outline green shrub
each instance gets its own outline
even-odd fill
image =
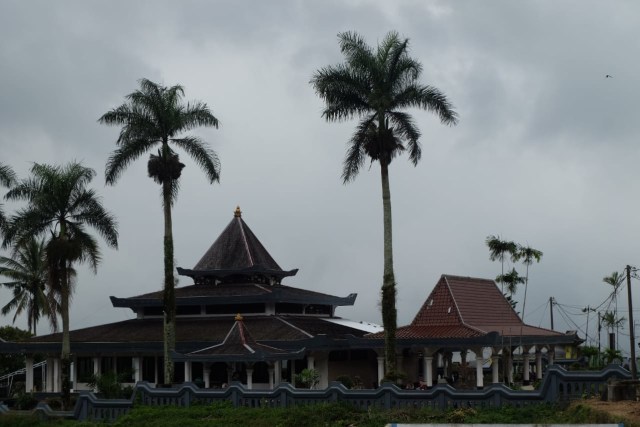
[[[30,410],[35,408],[38,404],[38,400],[34,397],[33,393],[27,393],[21,392],[16,395],[15,408],[21,410]]]
[[[301,373],[296,375],[295,378],[296,382],[302,386],[310,389],[314,389],[319,382],[320,376],[318,370],[312,369],[304,368]]]
[[[340,375],[342,376],[338,376],[336,379],[337,382],[341,382],[346,388],[351,389],[353,386],[353,382],[349,376],[345,375]]]
[[[133,392],[132,386],[123,387],[122,382],[124,382],[131,377],[131,372],[124,372],[117,374],[112,371],[99,375],[92,375],[87,383],[88,386],[94,389],[103,397],[107,399],[130,398]]]

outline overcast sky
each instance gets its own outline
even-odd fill
[[[410,54],[424,65],[422,82],[445,92],[461,118],[457,127],[443,126],[431,112],[411,111],[422,133],[423,160],[415,168],[402,156],[390,165],[399,325],[409,323],[442,273],[495,279],[501,264],[490,261],[484,239],[491,233],[544,251],[543,261],[531,267],[526,322],[549,328],[548,300],[552,295],[584,332],[587,320],[580,308],[602,304],[611,290],[601,279],[628,264],[640,266],[639,209],[640,109],[640,43],[640,4],[632,1],[343,1],[108,1],[0,1],[0,6],[0,159],[25,177],[33,162],[59,164],[76,160],[98,171],[92,185],[119,222],[119,251],[103,246],[103,260],[96,275],[81,268],[71,311],[71,329],[133,318],[131,310],[112,308],[108,296],[127,297],[162,289],[162,212],[159,186],[146,176],[146,155],[129,167],[115,186],[104,186],[104,164],[114,148],[119,129],[97,124],[100,115],[121,104],[142,77],[167,85],[183,84],[187,100],[205,101],[222,124],[220,128],[194,130],[218,153],[222,166],[220,184],[209,185],[202,170],[183,152],[180,160],[186,164],[173,219],[176,265],[191,269],[231,219],[238,204],[244,219],[283,269],[301,269],[284,284],[341,296],[358,293],[355,306],[338,309],[338,316],[381,323],[378,304],[382,273],[382,206],[378,163],[364,168],[354,182],[344,186],[340,179],[344,150],[357,121],[327,123],[320,117],[323,105],[308,82],[318,68],[343,61],[336,39],[340,31],[357,31],[373,46],[391,29],[410,39]],[[556,310],[556,330],[577,329]],[[640,309],[640,288],[634,279],[635,307]],[[13,316],[0,317],[0,325],[11,324]],[[8,301],[9,291],[0,290],[0,302]],[[180,287],[192,284],[190,278],[180,278]],[[49,332],[45,322],[40,322],[39,333]],[[15,326],[26,327],[26,320],[20,316]],[[625,293],[618,308],[627,310]],[[5,202],[9,214],[16,206]],[[590,317],[591,336],[596,318]],[[522,302],[523,288],[515,298]],[[628,346],[628,335],[619,336]]]

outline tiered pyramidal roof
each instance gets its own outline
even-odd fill
[[[221,283],[236,283],[247,282],[273,284],[280,283],[281,279],[288,276],[294,276],[298,270],[284,271],[271,256],[242,218],[241,211],[237,206],[232,220],[198,262],[193,269],[178,268],[178,274],[193,277],[195,284]]]

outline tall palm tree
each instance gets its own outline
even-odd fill
[[[9,187],[16,181],[16,177],[15,173],[10,166],[0,163],[0,185],[5,187]],[[0,232],[4,228],[5,222],[5,218],[4,213],[2,209],[2,204],[0,204]]]
[[[490,251],[490,260],[495,261],[497,260],[501,262],[501,273],[499,277],[504,277],[504,262],[506,257],[510,256],[513,262],[518,260],[517,244],[512,241],[503,240],[498,236],[491,235],[486,238],[485,242]],[[504,283],[500,281],[501,285],[501,290],[504,294]]]
[[[615,307],[615,311],[614,315],[617,316],[618,311],[617,296],[619,289],[625,278],[625,276],[618,272],[614,272],[609,276],[607,276],[602,279],[603,282],[613,287],[612,296],[614,303]],[[616,346],[618,345],[619,337],[619,324],[617,324],[615,328],[616,330]]]
[[[218,119],[214,117],[206,104],[201,102],[183,104],[184,89],[177,85],[168,88],[145,79],[140,79],[140,89],[126,96],[127,102],[103,115],[98,121],[103,124],[121,126],[120,134],[116,142],[118,148],[112,153],[107,162],[105,175],[107,184],[114,185],[129,164],[154,148],[158,147],[157,154],[151,154],[148,163],[148,175],[162,187],[162,201],[164,217],[164,279],[163,300],[165,317],[164,324],[164,361],[165,383],[173,383],[173,363],[170,356],[171,350],[175,349],[175,322],[176,310],[175,305],[174,252],[171,208],[177,197],[181,172],[184,164],[180,163],[178,154],[173,151],[172,146],[180,148],[190,155],[203,170],[211,183],[219,181],[219,161],[216,153],[196,136],[179,136],[184,132],[200,126],[218,127]]]
[[[524,322],[525,316],[525,312],[527,295],[528,281],[529,271],[529,267],[534,261],[539,263],[544,253],[529,246],[522,246],[518,245],[517,250],[518,258],[522,260],[526,267],[525,284],[525,289],[522,312],[522,319]]]
[[[47,263],[44,239],[36,239],[32,237],[22,246],[16,248],[12,258],[0,256],[0,275],[12,280],[1,284],[13,291],[13,298],[1,308],[1,312],[4,316],[15,309],[13,323],[22,312],[27,312],[28,329],[33,335],[37,335],[37,324],[42,314],[49,318],[53,330],[57,330],[57,323],[58,305],[53,292],[47,292]]]
[[[86,231],[88,226],[100,234],[109,246],[117,248],[117,226],[114,218],[103,206],[95,191],[86,187],[95,175],[95,171],[75,162],[62,166],[54,166],[43,164],[34,164],[31,170],[31,176],[18,182],[6,195],[5,199],[26,201],[27,205],[12,216],[8,225],[3,246],[7,247],[11,242],[18,248],[34,236],[47,236],[46,251],[49,285],[59,295],[62,326],[62,349],[61,353],[63,401],[65,408],[69,406],[70,397],[69,392],[70,345],[69,328],[69,306],[72,290],[73,264],[85,262],[96,272],[101,256],[96,239]]]
[[[434,87],[420,84],[419,80],[423,66],[408,55],[408,39],[403,39],[395,32],[388,33],[374,51],[360,36],[352,31],[338,34],[340,49],[346,60],[341,64],[322,68],[313,75],[311,83],[319,97],[326,101],[322,116],[328,121],[343,121],[357,116],[360,121],[350,141],[343,167],[342,179],[344,183],[352,182],[367,159],[380,163],[383,206],[384,263],[381,305],[385,339],[385,365],[388,377],[395,374],[395,338],[397,313],[395,304],[396,288],[393,266],[391,201],[389,179],[389,165],[393,159],[404,151],[408,151],[409,160],[416,166],[421,157],[420,133],[411,116],[402,110],[414,107],[429,111],[438,115],[442,123],[452,125],[457,124],[457,115],[444,94]]]

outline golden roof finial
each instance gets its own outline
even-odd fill
[[[237,313],[236,317],[235,315],[235,320],[237,321],[241,321],[243,320],[243,316],[239,313]]]
[[[234,217],[241,217],[241,215],[242,211],[241,211],[239,206],[237,206],[234,212]]]

